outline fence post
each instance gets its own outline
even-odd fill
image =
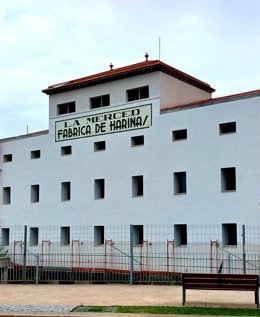
[[[36,266],[35,275],[35,284],[38,285],[39,283],[39,255],[37,252],[36,257],[36,264],[35,268]]]
[[[133,285],[133,236],[134,238],[133,231],[133,225],[130,225],[130,285]]]
[[[27,225],[25,225],[24,228],[24,245],[23,260],[23,280],[25,284],[26,282],[26,270],[27,258],[26,260],[27,252]]]
[[[246,274],[246,260],[245,245],[245,225],[242,225],[242,239],[243,255],[243,273]]]

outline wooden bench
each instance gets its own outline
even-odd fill
[[[213,274],[187,273],[183,273],[182,277],[183,293],[183,305],[185,305],[186,299],[186,289],[209,290],[219,290],[242,291],[255,291],[255,303],[259,309],[259,275],[235,274]]]

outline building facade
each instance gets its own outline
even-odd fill
[[[243,225],[247,226],[249,243],[253,252],[259,251],[258,225],[260,221],[260,90],[219,98],[212,98],[213,87],[158,60],[146,61],[140,63],[106,71],[101,73],[53,85],[42,91],[49,96],[49,130],[4,139],[0,141],[1,164],[0,181],[0,220],[2,245],[12,250],[16,242],[23,239],[23,226],[27,224],[29,244],[32,250],[46,248],[45,240],[69,250],[75,241],[81,241],[82,248],[88,243],[94,246],[102,246],[117,235],[120,226],[120,241],[128,241],[131,224],[134,231],[134,244],[139,245],[148,240],[150,248],[163,241],[165,250],[172,240],[175,247],[187,252],[198,250],[198,245],[204,246],[199,250],[208,251],[216,240],[220,245],[242,248],[240,244]],[[88,228],[83,234],[82,227]],[[122,249],[127,249],[127,242]]]

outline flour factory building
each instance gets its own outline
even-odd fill
[[[38,253],[64,251],[83,252],[81,251],[101,252],[108,244],[126,252],[128,248],[130,225],[133,229],[133,242],[140,253],[140,244],[146,254],[161,247],[162,252],[173,247],[174,253],[207,252],[219,252],[219,248],[238,253],[246,246],[241,243],[246,234],[247,253],[259,254],[260,192],[260,90],[247,92],[219,98],[212,98],[213,88],[208,84],[158,60],[148,60],[147,55],[145,61],[117,69],[111,65],[108,71],[52,85],[42,91],[49,96],[49,130],[4,139],[0,139],[1,168],[0,175],[0,211],[1,245],[11,253],[17,252],[19,241],[23,242],[25,224],[28,229],[28,249]]]

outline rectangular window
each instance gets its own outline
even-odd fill
[[[105,107],[110,105],[110,95],[108,94],[106,95],[104,95],[96,97],[90,98],[90,103],[91,109],[99,108],[101,107]]]
[[[71,183],[69,182],[62,182],[61,185],[61,200],[64,201],[69,201],[71,198]]]
[[[174,175],[174,194],[186,194],[187,192],[186,176],[186,172],[175,172]]]
[[[3,187],[3,192],[2,203],[5,205],[11,204],[11,187]]]
[[[12,154],[7,154],[3,155],[3,161],[4,163],[9,162],[13,161],[12,160]]]
[[[60,236],[60,242],[61,246],[65,246],[70,244],[70,227],[61,227]]]
[[[144,225],[133,225],[133,245],[136,246],[142,244],[143,244],[144,239],[143,226]]]
[[[128,90],[127,91],[127,100],[128,102],[142,99],[149,98],[149,86],[145,86],[143,87],[136,88]]]
[[[34,185],[31,185],[31,203],[34,203],[39,202],[39,192],[40,188],[38,184]]]
[[[4,246],[8,246],[10,243],[10,229],[8,228],[2,228],[1,233],[2,233],[1,244],[2,245]]]
[[[106,148],[106,142],[104,141],[96,141],[98,142],[94,142],[94,151],[104,151]]]
[[[58,104],[57,107],[57,115],[61,115],[75,112],[76,110],[76,106],[75,101],[71,101],[73,102],[62,103],[64,104]]]
[[[179,225],[174,225],[174,241],[176,246],[187,245],[187,225],[185,224],[177,224]]]
[[[137,136],[131,137],[131,146],[133,147],[137,146],[141,146],[144,145],[144,135],[139,135],[141,136]]]
[[[31,159],[39,159],[41,156],[41,151],[39,150],[33,150],[35,151],[31,151]]]
[[[70,155],[72,154],[72,146],[62,146],[61,149],[61,156]]]
[[[94,245],[96,246],[100,245],[104,245],[104,226],[95,226],[94,229]]]
[[[184,140],[187,139],[187,129],[180,129],[182,130],[178,130],[172,131],[172,141]]]
[[[221,171],[221,188],[222,192],[231,191],[235,191],[236,189],[236,171],[235,167],[231,167],[227,168],[222,168]]]
[[[30,230],[30,245],[32,246],[36,246],[38,245],[39,235],[39,228],[37,227],[31,227]]]
[[[132,179],[132,196],[135,197],[139,196],[143,196],[144,189],[143,186],[143,176],[141,175],[137,176],[133,176]]]
[[[219,124],[219,134],[223,134],[236,133],[236,122],[226,122],[228,123],[223,123]]]
[[[105,198],[105,179],[95,179],[94,182],[94,195],[95,199],[101,199]]]
[[[237,224],[233,223],[225,223],[227,224],[222,224],[222,237],[223,245],[237,245]]]

